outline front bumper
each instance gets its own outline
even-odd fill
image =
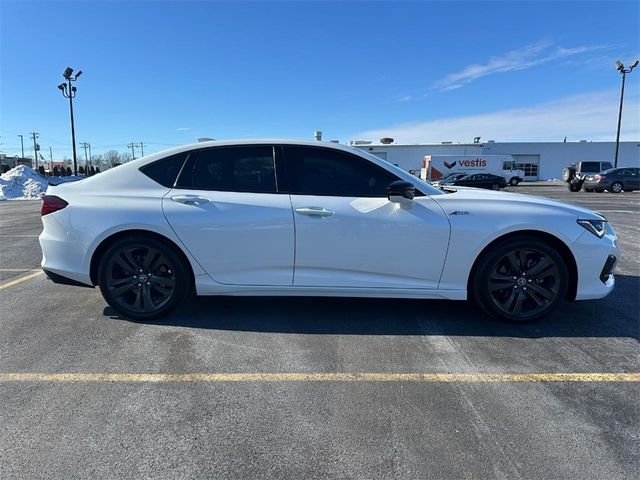
[[[577,264],[578,276],[576,300],[600,299],[606,296],[613,290],[615,283],[613,272],[617,260],[620,256],[616,235],[611,226],[607,223],[607,230],[603,238],[599,238],[587,231],[583,232],[571,247]],[[614,261],[609,257],[616,257]]]

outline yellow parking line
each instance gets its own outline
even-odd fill
[[[168,382],[436,382],[492,383],[513,382],[640,382],[640,373],[509,373],[499,374],[477,373],[330,373],[195,373],[173,374],[131,373],[0,373],[0,382]]]
[[[44,273],[42,270],[38,270],[28,275],[23,276],[8,282],[0,284],[0,290],[16,285],[33,278],[40,275]]]
[[[19,272],[36,271],[41,269],[25,268],[0,268],[0,272]]]

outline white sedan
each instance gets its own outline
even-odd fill
[[[616,235],[605,219],[595,212],[544,198],[458,187],[437,189],[385,161],[360,150],[330,142],[264,141],[207,142],[184,146],[136,160],[83,180],[49,188],[42,200],[42,268],[53,282],[100,288],[106,302],[127,317],[144,320],[167,314],[193,290],[199,295],[336,296],[474,300],[488,315],[514,322],[526,322],[546,316],[562,299],[579,300],[603,298],[614,289],[613,271],[618,253]]]

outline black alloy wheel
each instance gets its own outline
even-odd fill
[[[493,183],[491,189],[495,191],[501,190],[500,189],[500,185],[496,183]]]
[[[189,279],[184,263],[172,249],[164,243],[152,238],[138,237],[116,242],[106,251],[101,260],[99,268],[99,286],[106,301],[114,308],[129,318],[141,320],[153,319],[166,314],[178,305],[188,291]]]
[[[475,299],[486,312],[495,317],[511,322],[522,323],[538,319],[548,314],[566,294],[568,283],[568,273],[563,258],[550,246],[539,239],[522,239],[509,242],[489,252],[479,263],[472,287],[472,293]]]

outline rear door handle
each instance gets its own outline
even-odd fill
[[[181,203],[187,205],[200,205],[209,202],[210,198],[202,196],[194,195],[178,195],[170,197],[173,202]]]
[[[315,217],[326,217],[330,216],[334,214],[334,212],[326,209],[322,207],[301,207],[295,209],[296,213],[303,215]]]

